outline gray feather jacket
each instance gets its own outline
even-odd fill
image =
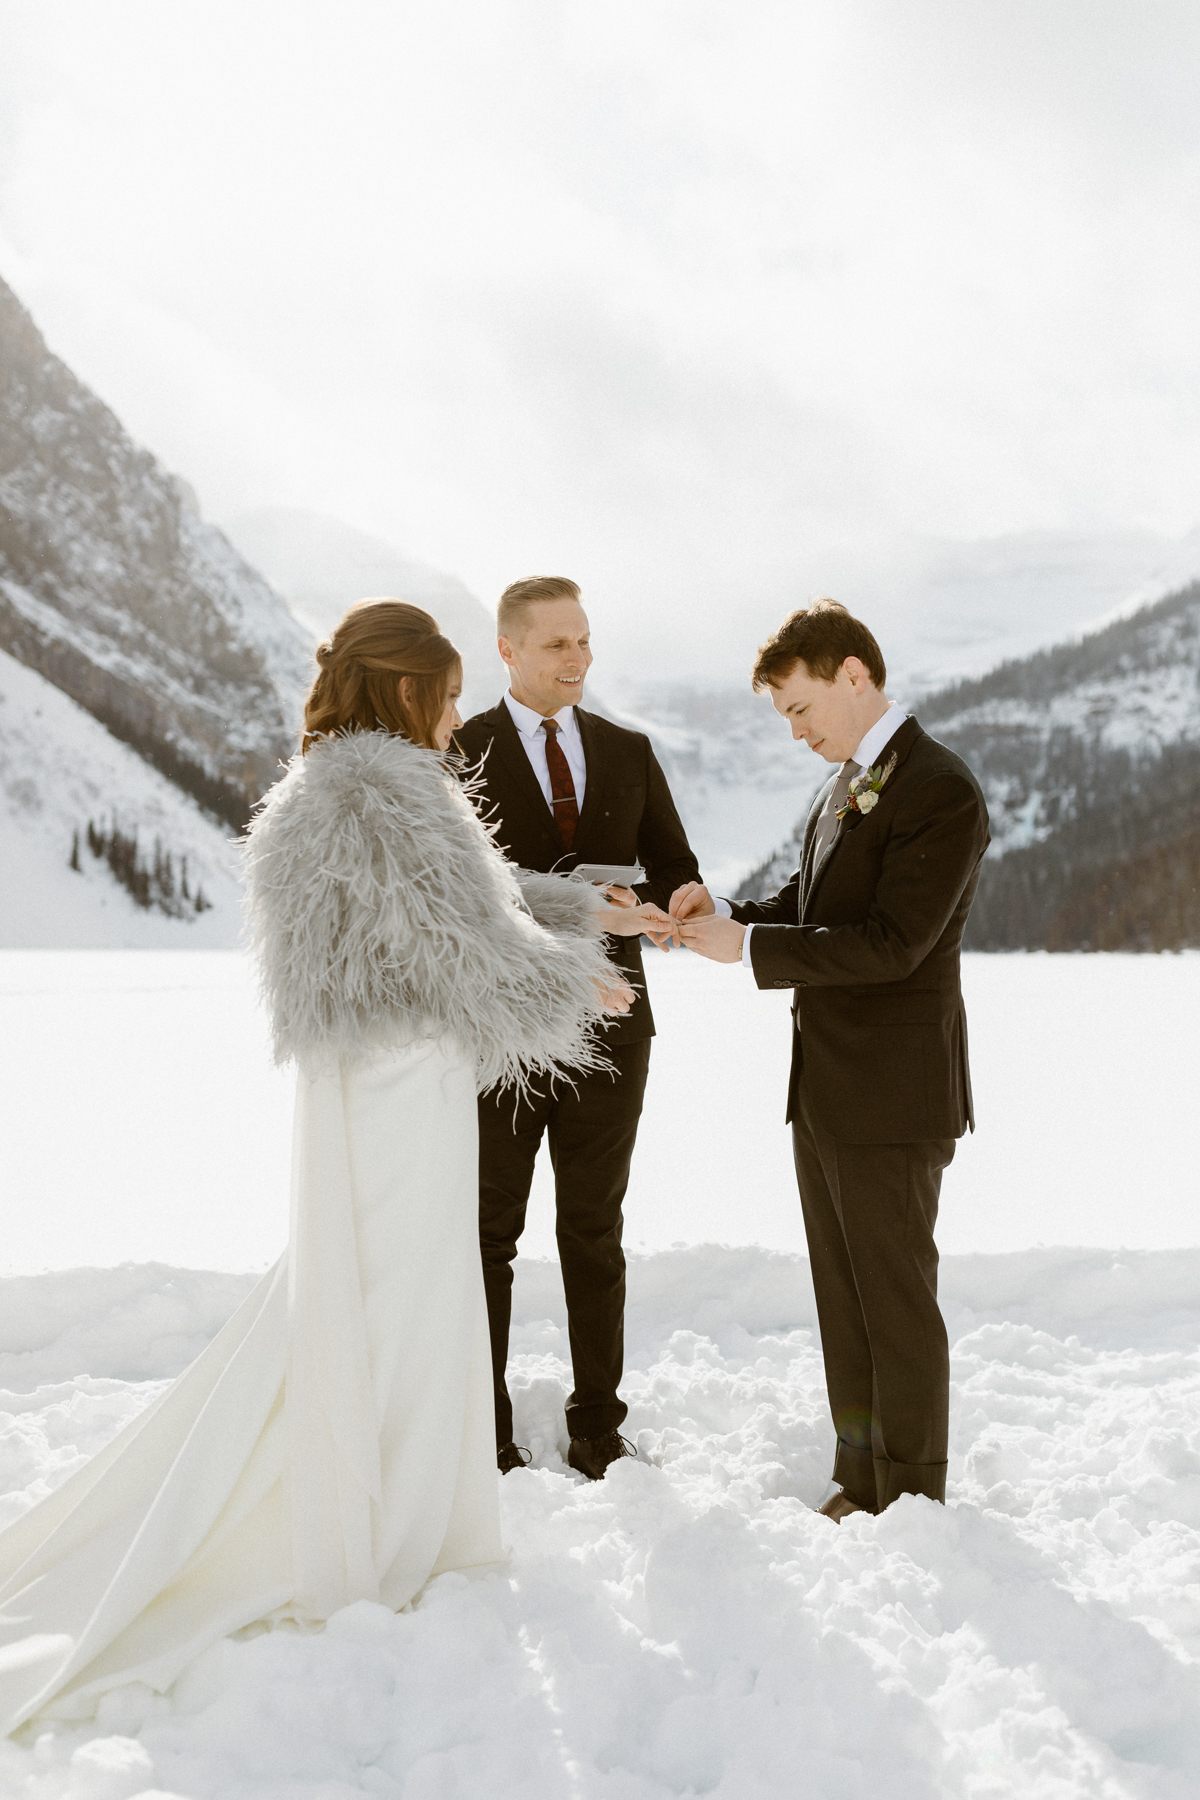
[[[521,1086],[534,1073],[567,1073],[606,1065],[594,1029],[602,1020],[596,984],[612,982],[599,931],[601,911],[592,890],[567,878],[519,872],[494,847],[467,794],[436,753],[381,730],[330,737],[295,758],[261,803],[243,840],[249,934],[272,1027],[277,1060],[312,1066],[426,1039],[449,1037],[474,1059],[480,1091],[499,1084]]]

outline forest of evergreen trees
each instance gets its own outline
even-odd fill
[[[986,858],[966,938],[967,948],[990,950],[1037,948],[1049,950],[1177,950],[1200,945],[1200,773],[1195,745],[1179,743],[1153,758],[1137,759],[1126,753],[1094,754],[1071,812],[1045,840]],[[1076,740],[1063,753],[1080,754]]]
[[[84,844],[93,858],[105,862],[113,875],[141,908],[179,919],[192,918],[212,908],[199,883],[193,884],[189,875],[187,855],[176,856],[155,837],[152,855],[142,854],[137,829],[123,830],[116,820],[101,824],[89,818],[83,831],[74,831],[69,860],[69,867],[82,873],[81,849]]]

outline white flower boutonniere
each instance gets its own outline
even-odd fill
[[[850,782],[846,800],[835,816],[839,821],[851,814],[868,814],[878,803],[880,794],[897,766],[898,758],[894,752],[886,765],[877,765],[859,773]]]

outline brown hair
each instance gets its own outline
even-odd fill
[[[870,631],[841,604],[827,597],[793,613],[760,649],[751,675],[754,691],[785,681],[799,661],[804,663],[812,677],[832,683],[847,656],[856,656],[863,664],[874,685],[882,691],[886,683],[886,665],[878,643]]]
[[[509,636],[533,606],[541,602],[564,600],[580,602],[581,590],[577,583],[567,578],[557,577],[532,577],[522,579],[509,585],[500,597],[497,610],[497,629],[500,636]]]
[[[461,679],[461,659],[453,644],[440,633],[432,615],[413,605],[394,598],[371,598],[351,606],[328,640],[319,645],[316,654],[319,670],[305,703],[303,749],[305,753],[318,738],[332,733],[381,729],[403,736],[424,747],[435,748],[433,732],[444,711],[453,681]],[[401,701],[400,682],[406,676],[413,681],[409,703]]]

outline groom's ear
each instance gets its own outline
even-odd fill
[[[507,636],[500,635],[497,640],[498,653],[507,666],[514,662],[514,653],[511,641]]]

